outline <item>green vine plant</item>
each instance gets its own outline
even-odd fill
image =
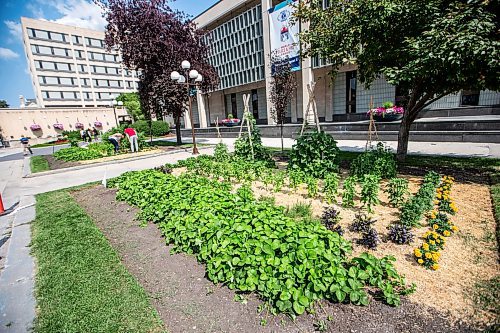
[[[325,198],[329,205],[337,201],[336,198],[338,191],[340,176],[336,173],[330,173],[325,177],[324,182],[324,187],[323,191]]]
[[[288,172],[288,178],[289,186],[292,190],[295,193],[300,185],[304,182],[304,176],[303,172],[297,169],[289,169]]]
[[[356,195],[356,187],[357,177],[355,176],[349,176],[344,180],[342,196],[342,205],[345,207],[353,207],[354,205],[354,199]]]
[[[273,174],[273,184],[274,188],[273,189],[276,193],[281,191],[284,185],[286,174],[284,171],[278,171]]]
[[[387,184],[384,192],[388,195],[390,204],[394,207],[400,207],[404,203],[405,199],[409,192],[408,187],[408,180],[404,178],[391,178]]]
[[[380,201],[378,197],[378,193],[380,188],[380,176],[376,175],[365,174],[362,180],[361,199],[364,207],[366,207],[369,213],[373,213],[373,206],[374,206],[380,203]]]
[[[318,184],[318,179],[315,178],[311,176],[310,176],[306,178],[307,192],[309,194],[307,194],[309,198],[316,198],[318,194],[319,189]]]

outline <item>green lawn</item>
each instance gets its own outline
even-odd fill
[[[36,284],[37,318],[34,332],[163,332],[164,328],[155,309],[150,305],[147,294],[134,278],[121,263],[118,255],[95,225],[93,221],[73,199],[67,191],[59,191],[37,195],[36,219],[33,225],[32,250],[37,262]]]
[[[47,160],[44,156],[32,156],[30,159],[30,164],[31,172],[34,173],[50,170],[48,161]]]

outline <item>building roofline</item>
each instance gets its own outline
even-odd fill
[[[105,33],[105,31],[103,30],[97,30],[84,27],[76,26],[74,25],[64,24],[43,19],[36,19],[28,17],[22,16],[20,18],[21,23],[24,21],[32,21],[41,22],[45,24],[60,26],[69,29],[79,29],[93,33]]]
[[[196,19],[210,10],[221,2],[223,1],[221,0],[218,1],[206,9],[202,12],[200,13],[192,19],[192,21],[196,21]]]

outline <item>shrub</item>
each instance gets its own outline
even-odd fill
[[[404,178],[391,178],[386,187],[385,191],[388,195],[390,204],[394,207],[399,207],[404,202],[405,198],[408,193],[408,180]]]
[[[373,175],[367,174],[363,176],[361,195],[361,200],[366,207],[369,213],[372,213],[373,211],[372,207],[380,202],[378,197],[380,177],[377,175]]]
[[[308,196],[310,198],[315,198],[317,197],[319,188],[318,187],[318,180],[315,178],[311,176],[307,177],[306,176],[306,181]]]
[[[125,173],[114,183],[118,186],[117,198],[139,206],[141,219],[157,223],[168,244],[174,244],[173,251],[193,254],[206,268],[207,276],[212,282],[226,284],[229,288],[245,292],[255,292],[266,301],[273,313],[281,312],[300,315],[317,300],[326,299],[339,302],[349,301],[355,304],[368,304],[366,288],[372,286],[383,292],[382,296],[391,304],[399,304],[399,295],[410,291],[394,268],[391,257],[380,259],[365,253],[356,258],[350,259],[351,245],[337,234],[329,231],[319,223],[299,223],[285,216],[282,208],[270,205],[265,202],[250,199],[243,201],[231,192],[231,185],[191,174],[187,174],[177,177],[150,170]]]
[[[170,128],[168,123],[164,121],[152,121],[151,126],[152,124],[151,129],[153,136],[162,136],[167,134],[170,132]],[[140,120],[128,126],[133,128],[138,132],[142,133],[146,136],[150,136],[150,134],[149,121],[145,120]],[[126,124],[125,126],[121,126],[121,127],[126,127]],[[123,128],[121,132],[123,133]]]
[[[312,207],[310,203],[304,203],[298,202],[293,205],[292,206],[287,208],[285,212],[285,216],[296,219],[302,219],[311,218],[312,216]]]
[[[351,175],[355,175],[361,178],[366,174],[370,174],[379,176],[384,179],[395,177],[397,170],[397,164],[393,153],[381,143],[379,142],[375,149],[370,149],[365,152],[354,159],[351,164]]]
[[[356,195],[356,187],[357,177],[355,176],[351,176],[346,178],[343,185],[342,200],[342,205],[345,207],[353,207],[354,205],[354,198]]]
[[[336,173],[330,173],[326,175],[324,182],[324,190],[323,190],[326,200],[329,204],[331,204],[336,201],[336,197],[338,193],[339,179],[339,175]]]
[[[324,209],[321,219],[321,221],[326,228],[333,231],[333,230],[340,219],[340,211],[338,210],[334,207],[328,207]]]
[[[243,133],[241,137],[236,140],[234,145],[235,149],[235,156],[243,160],[252,161],[252,149],[253,147],[254,161],[264,161],[270,167],[274,167],[275,165],[274,161],[271,158],[270,150],[263,146],[259,129],[256,125],[255,119],[251,119],[253,125],[251,133],[251,138],[252,146],[250,146],[250,141],[248,133]]]
[[[223,162],[228,161],[230,160],[230,156],[227,145],[223,143],[219,143],[215,146],[214,155],[214,159],[219,162]]]
[[[290,154],[290,158],[288,167],[292,169],[297,169],[302,171],[306,174],[318,178],[324,178],[326,174],[338,171],[339,159],[339,155],[340,151],[337,146],[336,142],[331,135],[324,133],[326,132],[315,132],[302,135],[293,146]]]
[[[81,141],[81,137],[80,130],[74,130],[72,131],[64,131],[63,130],[62,135],[67,137],[70,142],[72,139],[76,140]]]
[[[414,241],[414,236],[410,228],[404,225],[398,224],[392,224],[389,228],[388,239],[397,244],[409,244]]]
[[[359,213],[355,215],[355,219],[351,225],[349,226],[349,230],[353,231],[354,232],[367,232],[376,221],[367,215],[363,213]]]
[[[288,169],[288,174],[289,184],[290,188],[296,191],[300,184],[304,182],[305,177],[302,171],[294,169]]]
[[[369,229],[363,232],[361,238],[357,240],[358,244],[370,249],[375,250],[380,242],[380,239],[376,230],[372,228],[369,228]]]
[[[161,173],[167,174],[171,174],[172,172],[172,168],[167,165],[161,165],[163,166],[155,167],[154,170],[156,171],[163,172]]]
[[[60,150],[54,153],[54,158],[58,160],[68,161],[76,161],[97,159],[102,157],[109,156],[113,154],[114,149],[112,145],[108,143],[90,143],[87,148],[74,147],[66,148]]]
[[[286,176],[286,173],[283,171],[277,171],[273,173],[272,172],[273,186],[273,191],[276,192],[280,192],[284,184]]]

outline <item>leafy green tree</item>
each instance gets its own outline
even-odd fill
[[[132,93],[123,93],[118,96],[116,100],[118,101],[122,101],[129,115],[133,117],[134,121],[142,120],[146,120],[145,119],[143,112],[142,114],[140,101],[139,94],[135,92],[130,92]]]
[[[0,100],[0,108],[9,108],[9,105],[6,100]]]
[[[388,82],[400,88],[405,94],[405,111],[399,131],[397,157],[401,162],[406,157],[410,127],[422,109],[444,96],[462,90],[479,90],[484,89],[499,90],[500,57],[498,32],[500,19],[496,10],[499,1],[479,0],[349,0],[331,1],[328,9],[323,10],[319,0],[305,0],[300,3],[296,16],[299,20],[310,22],[310,28],[300,33],[303,44],[303,56],[319,56],[329,60],[335,70],[346,64],[357,64],[358,76],[361,82],[367,87],[378,77],[384,75]]]

